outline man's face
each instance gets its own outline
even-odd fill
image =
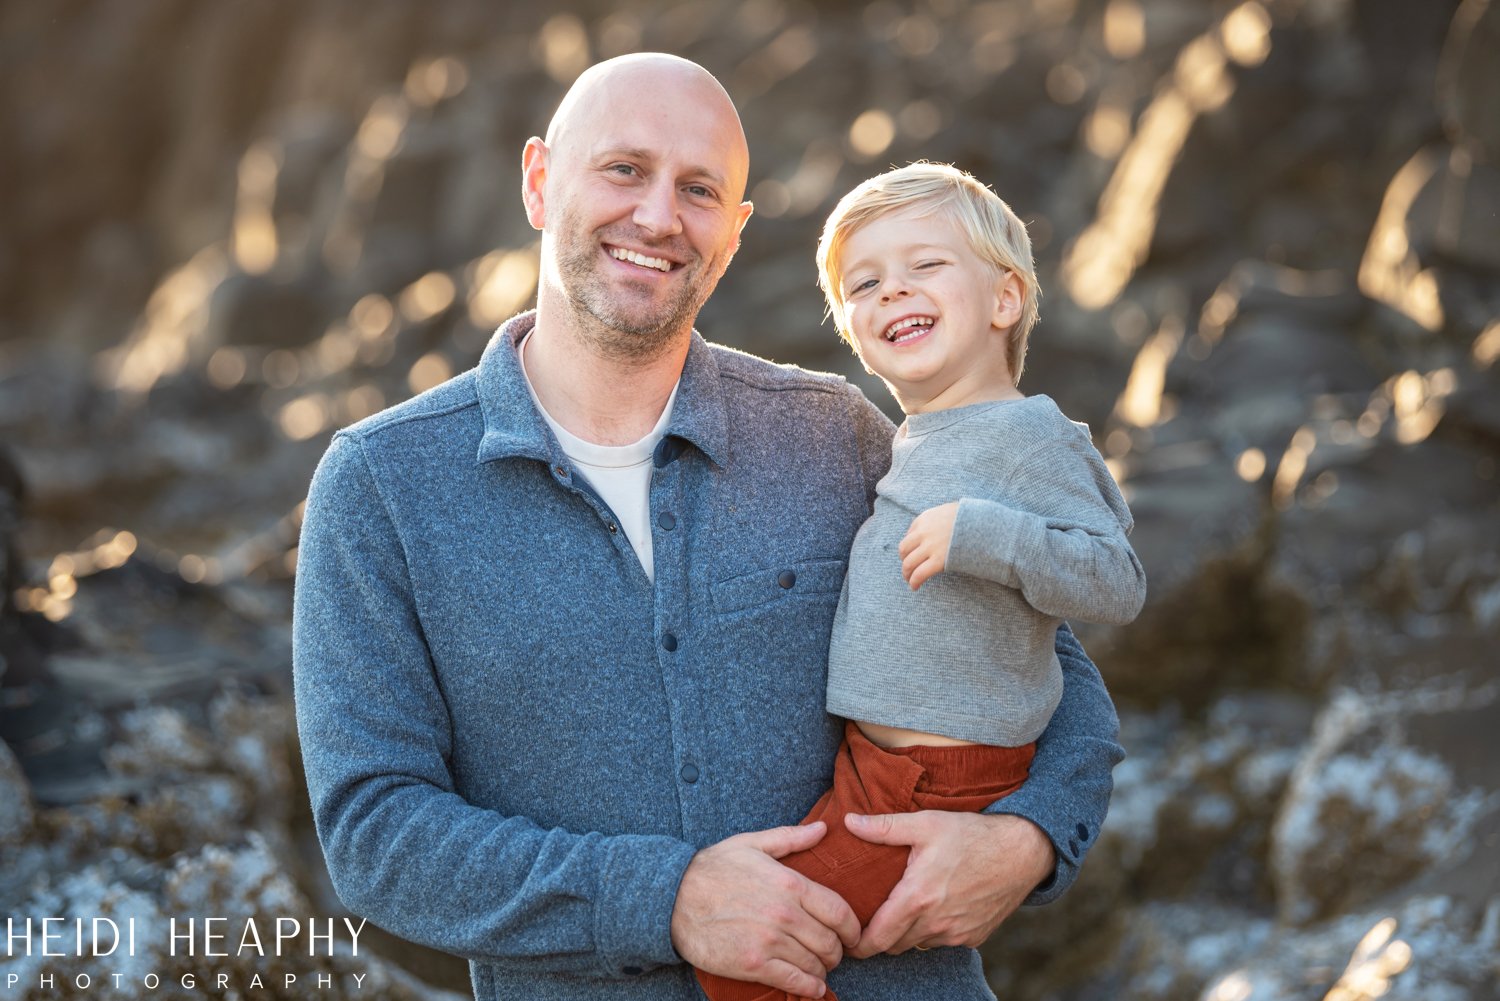
[[[626,355],[648,356],[688,330],[731,259],[750,208],[741,201],[747,168],[742,133],[722,96],[676,81],[652,80],[650,72],[638,72],[593,89],[552,147],[542,152],[547,165],[543,198],[543,270],[577,312],[594,318],[613,350]]]

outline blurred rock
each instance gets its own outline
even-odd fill
[[[1203,5],[1186,0],[836,5],[690,0],[662,8],[594,2],[503,8],[477,0],[374,8],[349,0],[194,8],[177,0],[0,10],[14,58],[0,62],[0,125],[15,149],[0,165],[0,437],[0,702],[0,893],[9,913],[169,914],[186,907],[312,907],[334,914],[301,790],[288,693],[290,581],[307,479],[331,432],[474,364],[494,326],[534,296],[537,242],[517,199],[520,151],[588,60],[633,49],[667,49],[705,62],[732,90],[751,140],[753,217],[734,265],[699,320],[710,339],[851,377],[894,417],[894,402],[824,323],[812,258],[819,227],[838,196],[873,171],[919,157],[955,161],[995,187],[1030,223],[1045,294],[1024,384],[1088,423],[1132,504],[1151,593],[1141,619],[1124,629],[1077,625],[1123,709],[1126,747],[1111,815],[1075,890],[1057,905],[1013,916],[985,950],[991,981],[1016,1001],[1492,999],[1500,918],[1500,782],[1491,745],[1500,717],[1493,653],[1500,628],[1500,250],[1492,217],[1500,210],[1500,5],[1485,1]],[[1070,247],[1096,223],[1125,274],[1106,300],[1066,265]],[[381,937],[380,952],[462,991],[463,964]],[[437,996],[376,967],[388,996]]]
[[[24,571],[16,550],[16,539],[20,522],[22,483],[20,474],[5,448],[0,448],[0,685],[3,681],[12,660],[22,656],[19,615],[14,603],[14,596],[21,586]]]
[[[1458,147],[1448,151],[1444,164],[1418,194],[1406,224],[1413,248],[1421,259],[1439,261],[1446,265],[1473,269],[1484,274],[1500,270],[1500,235],[1495,224],[1500,215],[1500,164],[1476,163],[1467,148]]]
[[[1365,719],[1369,709],[1355,696],[1345,695],[1331,704],[1319,722],[1310,751],[1299,762],[1276,819],[1270,851],[1281,917],[1297,925],[1368,904],[1444,857],[1472,834],[1475,821],[1484,810],[1483,794],[1460,792],[1448,767],[1439,759],[1381,739],[1377,735],[1343,734],[1344,729],[1361,731],[1375,721]],[[1347,865],[1354,857],[1360,860],[1358,868]]]
[[[208,306],[209,315],[200,347],[193,358],[197,366],[205,367],[213,351],[220,346],[278,348],[299,347],[321,335],[323,318],[328,314],[310,282],[279,280],[268,276],[231,275],[217,285]]]
[[[1492,111],[1500,104],[1500,75],[1495,72],[1493,56],[1500,47],[1500,9],[1488,0],[1465,0],[1453,16],[1438,72],[1438,102],[1450,137],[1461,137],[1484,163],[1500,166],[1500,125]]]
[[[31,829],[33,810],[30,789],[18,761],[5,743],[0,740],[0,844],[14,843],[23,840]]]
[[[1334,1001],[1373,1001],[1376,997],[1403,1001],[1435,1001],[1494,998],[1500,941],[1500,908],[1481,912],[1443,897],[1417,897],[1395,907],[1350,914],[1310,930],[1293,933],[1280,929],[1268,934],[1261,924],[1232,954],[1236,971],[1209,979],[1200,996],[1208,998],[1229,995],[1268,1001],[1290,1001],[1310,997],[1325,997]]]
[[[305,935],[283,949],[273,939],[278,919],[297,920],[300,930],[315,912],[276,859],[276,851],[260,836],[253,834],[224,845],[211,845],[164,862],[147,863],[120,852],[35,889],[21,905],[24,912],[92,922],[97,917],[116,923],[123,940],[134,920],[133,950],[95,959],[45,956],[40,949],[0,959],[0,976],[15,976],[20,986],[10,988],[6,996],[21,1001],[41,1001],[59,996],[42,981],[74,985],[83,973],[91,979],[87,996],[123,1001],[145,995],[187,1001],[213,989],[215,997],[256,996],[289,1000],[314,996],[327,999],[374,998],[380,1001],[456,1001],[460,996],[419,983],[368,952],[368,939],[356,956],[347,928],[335,919],[332,941],[309,946]],[[179,934],[191,915],[198,937],[192,950],[170,938],[169,921],[176,919]],[[215,930],[228,938],[214,943],[223,955],[209,956],[202,922],[209,917],[223,921]],[[267,955],[237,947],[249,921],[256,922],[258,940]],[[329,930],[320,918],[319,935]],[[315,988],[321,974],[328,981]]]

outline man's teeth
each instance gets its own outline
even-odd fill
[[[608,253],[617,260],[627,261],[638,265],[653,268],[665,272],[670,271],[671,263],[661,258],[650,257],[622,248],[611,248]]]
[[[931,317],[908,317],[894,323],[884,331],[883,337],[893,343],[898,343],[916,336],[935,322]]]

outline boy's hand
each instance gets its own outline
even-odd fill
[[[958,502],[950,502],[924,511],[913,520],[907,533],[899,545],[898,552],[902,559],[902,576],[915,592],[927,579],[944,570],[959,507]]]

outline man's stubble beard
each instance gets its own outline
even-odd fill
[[[613,291],[597,265],[598,242],[591,233],[583,233],[571,215],[564,216],[562,231],[573,238],[559,242],[557,269],[562,291],[579,319],[578,330],[602,355],[623,361],[642,362],[662,355],[686,331],[691,330],[699,310],[713,291],[722,265],[716,260],[697,259],[685,266],[696,271],[678,286],[669,300],[632,309],[631,304]],[[649,247],[650,241],[634,240]]]

